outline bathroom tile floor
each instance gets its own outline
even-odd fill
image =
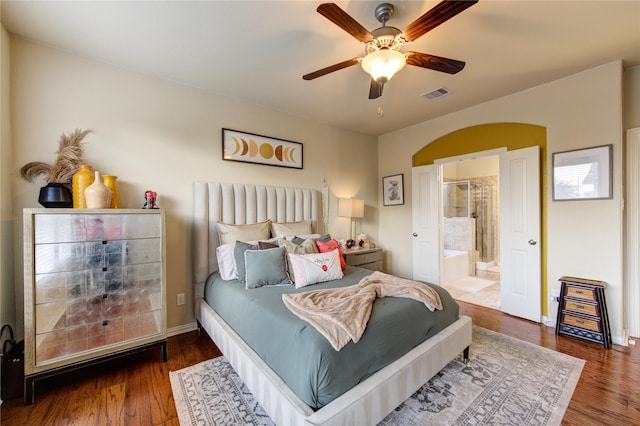
[[[466,302],[495,309],[500,311],[500,274],[497,272],[488,271],[485,276],[476,276],[479,278],[496,281],[496,283],[475,292],[462,290],[445,286],[445,287],[455,299]]]

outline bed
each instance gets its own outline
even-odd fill
[[[304,402],[285,382],[231,326],[204,299],[206,278],[216,276],[218,265],[215,249],[220,245],[216,226],[217,222],[236,224],[254,224],[268,219],[279,223],[311,220],[315,231],[324,231],[320,211],[326,212],[326,202],[318,190],[254,185],[195,182],[194,187],[194,210],[193,237],[194,241],[195,309],[196,318],[276,424],[296,425],[309,424],[376,424],[460,353],[468,349],[471,342],[471,320],[467,317],[461,317],[432,337],[407,352],[378,371],[329,402],[314,410],[308,400]],[[358,276],[362,271],[352,270],[346,275]]]

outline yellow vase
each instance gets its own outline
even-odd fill
[[[120,208],[120,200],[119,193],[116,180],[118,176],[108,175],[103,175],[103,183],[110,189],[112,193],[111,202],[110,208],[114,208],[116,209]]]
[[[72,179],[72,188],[73,208],[87,208],[85,196],[85,189],[93,183],[94,179],[94,171],[90,165],[80,165],[78,171],[74,175]]]

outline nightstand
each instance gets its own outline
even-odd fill
[[[364,249],[366,248],[361,248],[357,249],[346,249],[343,251],[347,265],[378,271],[382,271],[383,267],[383,250],[380,248]]]

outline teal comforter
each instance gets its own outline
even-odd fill
[[[286,383],[299,398],[315,410],[320,408],[457,320],[459,316],[459,307],[446,290],[436,285],[427,284],[438,291],[444,307],[442,311],[431,312],[421,303],[413,300],[389,297],[375,300],[365,333],[357,344],[352,341],[339,351],[334,350],[328,340],[310,325],[292,314],[282,301],[282,294],[346,286],[355,284],[372,271],[348,266],[343,279],[296,289],[292,286],[272,286],[248,290],[238,281],[223,281],[216,272],[208,278],[205,288],[205,300]]]

